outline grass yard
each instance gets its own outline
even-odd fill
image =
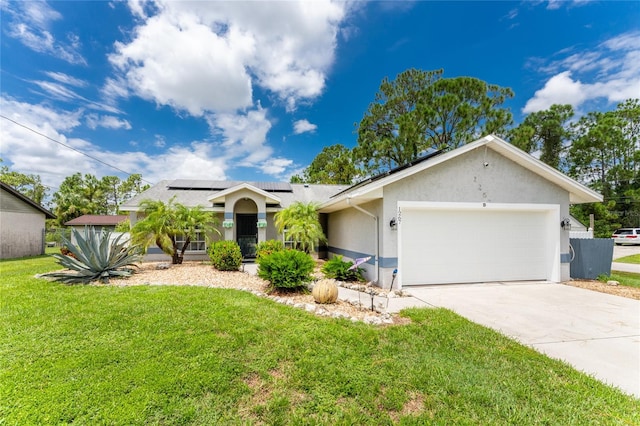
[[[613,280],[617,281],[622,285],[632,287],[640,288],[640,274],[633,273],[629,272],[616,271],[612,271],[610,276],[605,280]]]
[[[620,263],[639,264],[640,264],[640,254],[633,254],[635,255],[631,255],[620,258],[614,260],[614,262]]]
[[[57,424],[195,424],[327,424],[332,425],[443,424],[640,424],[640,401],[626,395],[539,353],[443,309],[406,311],[413,324],[381,328],[348,321],[323,318],[239,291],[198,287],[142,286],[138,287],[68,286],[37,279],[32,276],[58,268],[50,256],[0,263],[0,425]]]

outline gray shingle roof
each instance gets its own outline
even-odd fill
[[[175,201],[189,207],[200,205],[206,207],[211,207],[211,203],[207,199],[221,191],[242,183],[237,181],[177,180],[164,180],[129,200],[119,207],[124,211],[136,211],[142,200],[149,199],[167,202],[175,196]],[[322,203],[328,201],[331,196],[345,189],[347,185],[333,185],[293,184],[278,182],[246,182],[267,192],[276,192],[281,201],[280,206],[284,208],[297,201]]]
[[[228,189],[243,183],[242,181],[225,181],[203,180],[193,180],[180,179],[169,182],[168,186],[173,189],[184,189],[207,190],[216,191]],[[292,191],[290,183],[280,182],[245,182],[259,189],[269,192],[290,192]]]

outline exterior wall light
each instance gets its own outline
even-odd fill
[[[563,230],[570,231],[571,229],[571,223],[569,218],[564,218],[561,222],[561,227]]]
[[[390,228],[393,230],[397,229],[397,222],[395,217],[391,219],[389,223]]]

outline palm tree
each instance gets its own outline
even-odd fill
[[[153,242],[165,253],[172,257],[172,264],[182,264],[184,254],[191,241],[199,231],[207,233],[214,232],[220,234],[219,230],[215,227],[217,221],[212,213],[204,211],[202,205],[190,208],[175,202],[175,196],[165,203],[161,201],[143,200],[140,205],[145,217],[134,225],[131,231],[134,244],[139,244],[147,249]],[[178,236],[185,236],[184,243],[179,248]]]
[[[306,252],[313,251],[320,242],[325,242],[326,238],[321,227],[317,210],[319,205],[313,202],[307,203],[299,202],[295,202],[285,209],[275,214],[275,224],[281,234],[286,228],[288,237],[295,241],[300,249]]]

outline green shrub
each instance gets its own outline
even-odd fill
[[[282,241],[278,240],[268,240],[257,244],[256,249],[256,259],[259,259],[275,252],[282,251],[285,249]]]
[[[237,242],[229,240],[218,241],[210,245],[208,249],[208,253],[214,267],[221,271],[235,271],[239,270],[242,263],[242,257],[241,250]]]
[[[123,238],[123,234],[112,240],[110,231],[106,230],[99,232],[95,231],[93,227],[85,227],[84,234],[74,229],[73,233],[76,244],[72,244],[66,237],[62,236],[63,248],[68,249],[68,255],[60,254],[52,254],[58,264],[76,273],[62,272],[54,272],[43,275],[53,278],[57,281],[68,283],[86,283],[97,280],[108,282],[110,277],[116,277],[129,276],[134,270],[128,266],[134,266],[139,259],[139,255],[135,253],[139,247],[130,245],[128,240],[119,241]]]
[[[258,271],[258,276],[270,282],[270,291],[277,290],[299,290],[305,287],[305,283],[311,280],[310,275],[314,268],[315,264],[311,256],[303,252],[291,249],[278,251],[257,260],[259,266]]]
[[[331,278],[342,281],[364,281],[363,273],[363,269],[358,267],[357,268],[349,269],[353,266],[353,262],[349,261],[344,261],[342,255],[335,255],[333,258],[326,262],[322,268],[322,271],[327,278]]]
[[[115,232],[124,232],[122,233],[130,232],[131,228],[130,221],[128,218],[123,221],[119,223],[115,226]]]

